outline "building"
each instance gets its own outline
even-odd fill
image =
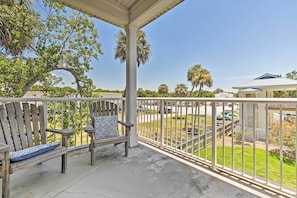
[[[266,104],[256,103],[258,104],[248,103],[243,104],[245,105],[240,105],[240,118],[245,118],[241,121],[246,129],[255,127],[257,130],[257,138],[260,139],[263,137],[266,131],[266,119],[267,119],[268,127],[278,120],[284,119],[286,115],[292,115],[296,112],[296,108],[292,106],[288,105],[284,106],[277,106],[273,104],[267,106],[268,114],[268,118],[266,118],[266,109]],[[238,94],[240,98],[274,98],[274,91],[284,91],[297,90],[297,80],[286,78],[276,75],[267,73],[250,81],[237,86],[233,87],[233,89],[238,89]],[[280,111],[283,111],[281,116]],[[244,116],[241,114],[244,113]]]

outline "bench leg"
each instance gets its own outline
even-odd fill
[[[90,147],[91,157],[91,165],[95,164],[94,163],[94,147],[92,143],[91,142],[89,149]]]
[[[128,141],[126,141],[125,144],[125,155],[127,158],[128,154]]]
[[[4,155],[4,159],[2,161],[2,177],[3,175],[2,182],[2,198],[9,198],[10,196],[10,188],[9,190],[10,182],[10,176],[9,171],[10,163],[9,156],[9,152],[5,152]]]
[[[62,157],[61,162],[62,160],[62,163],[61,172],[64,173],[66,172],[67,164],[67,154],[63,154]]]

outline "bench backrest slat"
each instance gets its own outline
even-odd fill
[[[15,112],[17,124],[19,131],[19,135],[21,143],[23,149],[26,148],[27,148],[27,139],[25,133],[24,126],[24,122],[22,110],[20,104],[21,103],[14,103]]]
[[[5,143],[10,146],[10,151],[14,151],[15,150],[14,147],[13,141],[11,137],[10,131],[7,118],[7,113],[4,105],[0,105],[0,116],[1,116],[0,118],[3,131],[3,134],[2,134],[4,137],[4,142],[2,143]]]
[[[46,132],[45,119],[44,109],[43,106],[39,106],[38,108],[39,112],[39,125],[41,126],[39,126],[41,138],[41,143],[44,144],[47,142]]]
[[[18,136],[18,129],[16,119],[16,113],[14,108],[13,103],[8,103],[5,105],[8,118],[8,120],[11,131],[10,131],[12,138],[14,144],[15,150],[20,150],[20,144]]]
[[[34,137],[35,145],[39,145],[40,143],[39,134],[39,130],[38,119],[37,110],[36,106],[32,104],[31,106],[30,104],[31,110],[32,119],[33,129]]]
[[[33,146],[32,135],[32,128],[31,124],[30,113],[29,104],[27,103],[23,103],[24,119],[26,131],[27,136],[28,146],[29,147]]]

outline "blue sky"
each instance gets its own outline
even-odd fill
[[[187,70],[195,64],[201,64],[205,68],[209,70],[214,81],[213,87],[203,89],[212,90],[219,88],[232,92],[232,87],[239,85],[260,76],[265,73],[279,74],[283,75],[297,69],[297,0],[291,0],[185,0],[185,1],[143,28],[147,35],[147,39],[151,46],[151,56],[148,62],[138,68],[137,77],[137,87],[157,91],[159,85],[164,83],[168,85],[170,91],[174,91],[177,84],[184,83],[191,89],[191,84],[187,80]],[[93,71],[89,74],[97,88],[117,90],[123,90],[125,86],[125,65],[114,59],[114,51],[117,33],[122,29],[117,27],[94,18],[99,34],[104,54],[98,60],[92,63]]]

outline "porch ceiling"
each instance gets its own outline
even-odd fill
[[[122,28],[125,28],[129,23],[139,28],[141,28],[157,18],[171,9],[185,0],[82,0],[54,0],[62,4],[90,15],[97,18]]]

